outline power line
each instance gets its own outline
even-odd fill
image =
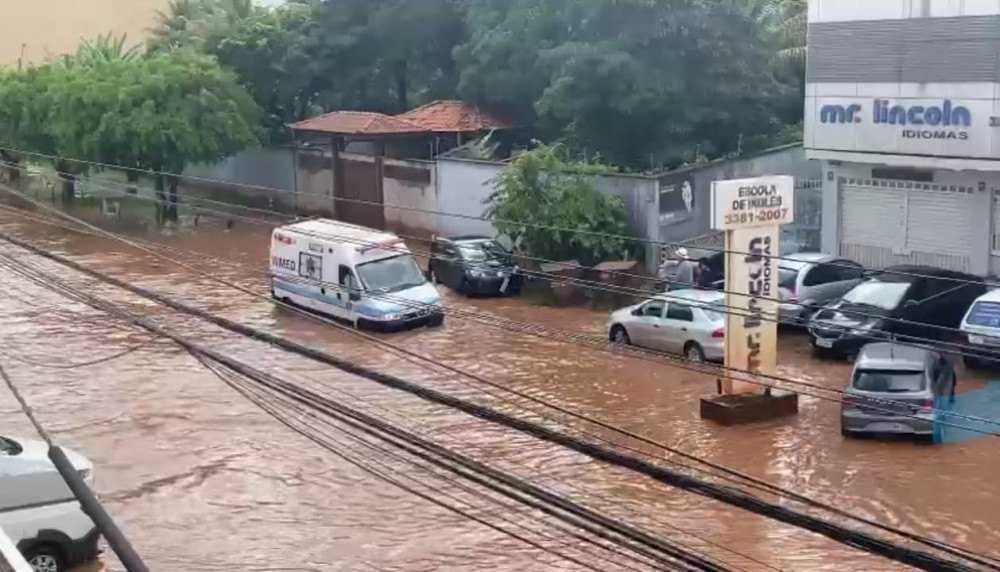
[[[16,148],[0,146],[0,150],[4,150],[17,154],[40,157],[53,161],[59,160],[103,168],[157,175],[261,190],[279,193],[290,193],[302,196],[312,195],[349,203],[442,216],[461,219],[493,223],[497,222],[514,225],[605,238],[611,238],[660,247],[675,247],[688,246],[683,242],[667,242],[641,238],[633,236],[538,224],[527,221],[484,217],[399,205],[392,205],[381,202],[334,196],[322,193],[310,193],[278,188],[167,172],[136,168],[36,152]],[[916,272],[900,271],[892,271],[897,275],[962,283],[970,283],[967,279],[928,275]],[[742,256],[759,256],[755,253],[708,246],[697,247],[708,252],[734,254]],[[783,261],[802,262],[790,256],[770,256],[775,260]],[[1000,283],[985,281],[984,284],[992,288],[1000,288]],[[58,174],[76,177],[76,174],[57,171]],[[834,266],[856,269],[856,267],[830,263]]]
[[[270,383],[273,390],[277,384],[303,405],[323,405],[322,412],[339,414],[343,421],[370,432],[366,427],[375,426],[380,431],[391,433],[397,439],[405,438],[418,444],[422,448],[440,456],[448,456],[452,459],[496,479],[548,502],[558,504],[560,511],[567,511],[598,523],[635,541],[641,541],[662,551],[698,570],[723,570],[725,569],[691,556],[684,550],[676,550],[668,543],[664,543],[636,530],[601,516],[510,476],[504,474],[408,433],[404,432],[374,418],[262,372],[244,363],[189,341],[185,337],[157,325],[151,321],[121,309],[113,304],[102,301],[68,285],[55,277],[30,268],[20,262],[7,257],[8,264],[43,287],[62,292],[73,299],[122,318],[157,335],[168,338],[188,350],[203,355],[261,383]],[[433,456],[424,456],[425,460],[433,460]],[[486,484],[481,480],[476,480],[480,484]],[[583,526],[593,532],[592,527]]]
[[[956,551],[955,554],[967,554],[965,550],[935,540],[923,538],[904,531],[899,531],[872,521],[863,519],[859,519],[850,514],[845,511],[839,511],[842,515],[879,528],[900,534],[906,537],[917,540],[924,543],[946,551]],[[302,314],[307,317],[321,321],[335,326],[354,335],[360,336],[370,340],[378,344],[393,348],[397,351],[408,352],[376,338],[357,332],[350,328],[347,328],[334,321],[324,319],[307,312],[303,312],[296,307],[285,304],[278,303],[278,305],[283,305]],[[209,277],[215,281],[219,281],[232,287],[248,293],[256,297],[264,297],[237,285],[234,285],[204,272],[189,266],[183,263],[169,258],[154,252],[150,253],[156,256],[170,260],[175,263],[193,270],[197,273]],[[492,384],[502,389],[499,385],[484,379],[478,376],[464,372],[453,367],[439,362],[434,362],[440,367],[444,368],[474,380],[480,381],[486,384]],[[68,217],[82,224],[90,226],[95,229],[118,240],[131,244],[128,239],[114,234],[79,220],[70,217]],[[58,260],[65,264],[75,268],[85,273],[90,273],[100,278],[101,275],[65,259],[60,260],[56,256],[54,259]],[[128,289],[135,288],[125,283],[115,282],[115,279],[111,279],[110,277],[104,276],[105,281],[110,281],[121,287]],[[629,433],[610,425],[604,424],[604,426],[625,434]],[[812,506],[815,506],[820,503],[808,499],[801,502],[806,502]],[[547,404],[547,406],[560,411],[567,411],[552,404]],[[168,305],[174,303],[168,299],[161,299],[160,301]],[[410,355],[424,359],[429,359],[410,352]],[[794,498],[795,493],[788,493],[786,490],[785,495]],[[584,417],[572,412],[566,412],[577,417]],[[64,216],[69,216],[59,211],[55,212]],[[836,512],[836,508],[827,509]],[[658,444],[662,447],[670,449],[664,445]],[[157,296],[154,292],[148,295]],[[530,396],[524,396],[529,399],[533,398]],[[516,394],[514,390],[507,390]],[[41,253],[52,258],[53,256]],[[600,421],[591,421],[600,424]],[[750,479],[754,479],[751,477],[744,477]],[[773,484],[771,489],[774,490]]]
[[[787,523],[809,529],[850,545],[919,567],[930,569],[967,569],[964,565],[909,548],[898,546],[856,530],[846,529],[832,523],[722,487],[665,469],[641,459],[609,450],[487,407],[474,404],[404,380],[400,378],[371,370],[293,341],[261,331],[161,297],[137,286],[129,285],[125,288],[157,300],[173,308],[202,318],[230,330],[316,360],[389,387],[406,391],[433,402],[449,406],[477,417],[507,426],[600,460],[645,474],[663,483],[720,500]],[[974,560],[988,566],[994,565],[964,551],[959,557]],[[924,543],[942,550],[941,543],[924,539]]]
[[[877,328],[871,328],[865,331],[873,335],[873,339],[891,341],[898,344],[920,347],[927,343],[946,348],[961,355],[981,358],[985,356],[1000,356],[1000,351],[973,345],[892,332]],[[624,295],[639,299],[644,299],[651,296],[670,297],[670,293],[617,286],[611,286],[598,282],[556,275],[551,273],[522,269],[520,273],[544,280],[566,282],[591,290]],[[870,319],[916,326],[946,332],[964,334],[959,328],[919,322],[852,309],[851,314]],[[274,221],[242,216],[203,207],[187,205],[190,209],[233,217],[255,224],[273,227]],[[342,240],[362,245],[374,244],[328,234],[297,231],[301,234],[317,238]],[[793,320],[783,320],[778,316],[770,316],[765,313],[759,317],[765,321],[796,326],[802,325]],[[713,304],[726,314],[747,315],[745,310],[725,304]],[[439,258],[431,253],[414,249],[398,251],[429,259]],[[136,196],[124,193],[122,197],[154,202],[158,204],[172,204],[165,200]],[[857,327],[828,323],[828,328],[845,333],[853,331]],[[722,289],[722,293],[749,298],[749,294],[729,291]],[[462,263],[463,267],[484,267],[482,263]],[[32,202],[37,202],[20,193],[9,189],[4,189]],[[763,296],[763,300],[775,303],[786,303],[778,299]],[[674,283],[701,289],[697,284],[674,281]],[[551,263],[556,261],[535,257],[527,258]],[[792,304],[805,308],[813,308],[799,301]],[[398,235],[420,241],[428,241],[422,238],[404,235]],[[609,273],[635,277],[639,275],[613,272]],[[242,206],[218,201],[210,201],[237,207]],[[965,281],[970,284],[982,284],[978,282]],[[195,197],[195,201],[208,200]],[[122,194],[121,190],[109,189]],[[931,297],[942,296],[945,292]],[[901,272],[893,274],[908,275]],[[265,211],[280,214],[276,211]]]
[[[995,356],[1000,360],[1000,349],[995,350],[991,348],[933,338],[896,333],[880,328],[865,329],[874,339],[891,340],[898,344],[919,346],[928,343],[965,353],[960,354],[978,357]],[[520,269],[521,274],[543,280],[569,283],[589,290],[628,296],[637,299],[644,299],[657,296],[670,298],[670,292],[665,292],[605,284],[600,282],[528,269]],[[913,326],[944,332],[964,335],[963,331],[958,328],[922,322],[859,310],[851,310],[850,314],[869,319]],[[273,228],[277,221],[232,214],[225,211],[187,204],[188,209],[233,218],[257,225]],[[325,233],[296,231],[300,234],[316,238],[339,240],[364,245],[376,244]],[[165,200],[132,195],[116,188],[102,187],[125,198],[150,202],[160,205],[175,204]],[[387,250],[395,250],[430,260],[442,258],[426,250],[412,249],[395,249],[387,246]],[[784,301],[779,298],[755,296],[759,299],[777,304],[792,304],[808,310],[816,310],[813,306],[798,301],[792,302]],[[765,321],[794,326],[803,325],[795,320],[783,320],[776,314],[772,316],[765,313],[759,317]],[[748,315],[744,309],[725,304],[712,304],[728,314]],[[827,323],[827,328],[844,333],[849,333],[858,327]],[[189,197],[189,201],[206,201],[241,208],[242,205],[200,198]],[[640,275],[609,270],[606,274],[646,279]],[[557,263],[558,261],[537,257],[518,255],[519,257],[544,263]],[[485,268],[485,263],[461,262],[463,268]],[[672,281],[672,283],[697,289],[703,289],[698,284],[682,281]],[[752,297],[748,294],[719,289],[722,293],[742,297]],[[429,242],[424,238],[402,234],[396,234],[401,237],[422,242]],[[294,217],[279,212],[262,209],[251,210],[274,213],[289,218]],[[910,273],[892,271],[894,275],[925,276]],[[9,189],[5,189],[27,200],[33,200],[24,195]],[[967,284],[983,285],[984,283],[963,280]],[[582,270],[597,270],[593,267],[580,266]],[[930,298],[939,297],[949,292],[945,291]]]
[[[888,339],[892,339],[895,344],[923,347],[927,343],[944,346],[956,346],[962,348],[972,347],[932,339],[913,336],[902,336],[903,339],[891,338],[892,334],[883,330],[872,329],[871,333],[882,334]],[[723,370],[772,379],[779,382],[808,387],[822,391],[846,395],[844,391],[819,386],[802,381],[782,377],[730,368],[718,368]],[[377,294],[367,293],[369,297],[381,299],[413,308],[424,309],[432,308],[438,310],[437,306],[408,300],[386,294]],[[932,410],[946,416],[964,419],[970,421],[1000,426],[1000,421],[992,420],[941,409]],[[319,233],[304,233],[318,238],[335,239],[364,246],[368,246],[377,244],[347,237]],[[942,421],[941,425],[965,430],[997,437],[997,433],[985,431],[975,428],[966,427]],[[871,397],[866,398],[866,402],[888,405],[904,403],[895,400]],[[283,279],[310,284],[315,281],[316,284],[341,288],[339,284],[320,281],[297,280],[293,278],[283,277]],[[731,311],[732,306],[722,305],[713,305],[713,307],[720,306],[719,311],[726,313],[738,315],[745,315],[744,313]],[[745,379],[736,380],[767,387],[774,387],[773,385]],[[611,289],[591,286],[592,289],[604,290],[615,293],[622,293],[621,289]],[[676,357],[659,352],[641,352],[645,353],[656,353],[664,356],[671,361],[678,361]],[[780,320],[762,315],[763,320],[784,323]],[[797,390],[796,391],[822,399],[831,399]],[[980,356],[984,352],[980,351],[975,354],[963,353],[959,351],[960,355],[973,355]],[[901,413],[893,409],[883,409],[896,415]],[[574,341],[587,337],[574,334]],[[659,294],[659,296],[670,298],[670,293]],[[409,250],[398,249],[402,253],[410,253]],[[911,414],[900,414],[908,417],[917,418]],[[461,311],[463,314],[475,316],[475,314]],[[525,332],[536,336],[537,332]],[[843,330],[849,330],[852,328],[844,326]],[[452,310],[446,313],[453,314],[457,313]],[[832,400],[839,403],[843,400]],[[726,310],[721,308],[731,308]]]

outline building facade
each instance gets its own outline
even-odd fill
[[[150,28],[155,25],[157,12],[167,10],[169,0],[10,0],[3,3],[0,13],[4,23],[0,37],[0,66],[16,67],[19,62],[24,66],[40,64],[63,55],[73,53],[81,40],[95,37],[110,32],[117,38],[126,33],[128,45],[140,44],[147,38]]]
[[[823,250],[851,257],[866,266],[878,268],[901,263],[926,264],[984,275],[1000,271],[1000,107],[1000,2],[995,0],[810,0],[805,129],[806,156],[823,162]]]

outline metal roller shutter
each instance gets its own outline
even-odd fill
[[[841,188],[840,201],[840,255],[854,260],[867,267],[881,268],[891,263],[894,249],[898,249],[905,241],[906,197],[905,190],[885,189],[864,185],[843,184]]]
[[[937,185],[919,182],[875,180],[851,180],[841,186],[841,255],[851,258],[868,267],[879,268],[897,264],[923,264],[961,271],[969,271],[973,241],[973,189],[969,187]]]

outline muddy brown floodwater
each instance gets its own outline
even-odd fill
[[[186,353],[160,340],[116,360],[74,370],[43,367],[88,360],[148,341],[148,337],[14,275],[0,274],[0,357],[58,439],[94,460],[99,492],[153,570],[516,570],[577,569],[574,565],[457,516],[369,476],[274,421],[231,390]],[[803,396],[797,418],[728,429],[699,420],[697,399],[714,391],[714,380],[706,375],[450,317],[444,327],[384,336],[395,344],[870,518],[995,555],[1000,544],[999,454],[993,437],[933,446],[902,441],[846,440],[839,433],[838,404]],[[337,391],[355,403],[437,441],[708,554],[739,570],[895,570],[900,566],[822,537],[615,469],[545,443],[427,403],[164,310],[3,243],[1,250],[115,301],[141,309],[219,349],[323,391]],[[0,212],[0,231],[13,233],[101,270],[230,317],[435,387],[490,403],[499,403],[456,375],[405,360],[328,325],[318,324],[103,238],[83,236]],[[210,226],[169,235],[138,232],[137,236],[205,254],[199,266],[264,292],[267,286],[260,272],[217,262],[216,258],[264,269],[268,231],[238,226],[228,231]],[[447,292],[445,305],[563,330],[600,334],[607,314],[583,309],[539,307],[518,299],[469,299]],[[780,373],[828,387],[842,388],[850,370],[846,363],[813,360],[804,335],[791,333],[780,337]],[[30,429],[5,392],[0,392],[0,433],[30,435]],[[961,391],[984,390],[987,381],[962,371]]]

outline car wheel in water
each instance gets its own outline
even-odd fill
[[[66,569],[62,556],[58,550],[49,545],[43,545],[28,550],[25,554],[25,559],[32,568],[34,572],[64,572]]]
[[[705,362],[705,355],[703,349],[696,343],[691,342],[685,347],[685,358],[692,363],[701,363]]]
[[[630,345],[631,343],[630,337],[624,327],[617,325],[612,328],[610,337],[613,342],[618,343],[624,345]]]

